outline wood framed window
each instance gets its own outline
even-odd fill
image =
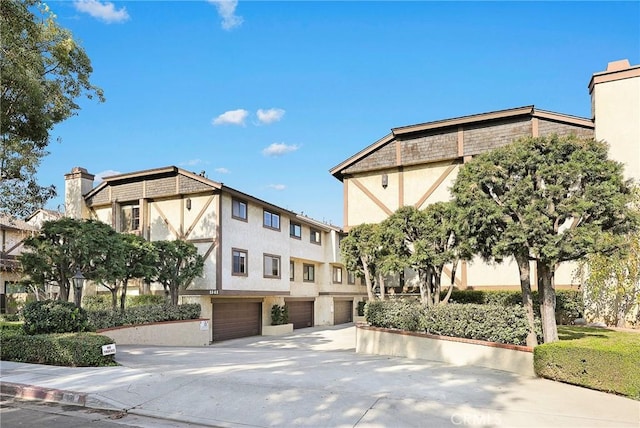
[[[138,204],[131,204],[127,205],[122,205],[120,213],[120,232],[130,232],[139,230],[140,226],[140,208]]]
[[[241,276],[248,276],[248,252],[245,250],[237,249],[233,248],[232,251],[232,275]]]
[[[351,285],[355,285],[356,280],[356,276],[354,272],[348,272],[347,281],[348,284]]]
[[[301,239],[301,224],[292,222],[290,224],[290,237],[298,239]]]
[[[310,242],[316,244],[321,244],[321,233],[319,230],[311,228],[310,231]]]
[[[334,266],[333,269],[333,274],[332,279],[333,277],[333,283],[342,283],[342,269],[343,268]]]
[[[232,218],[240,220],[247,221],[248,214],[247,209],[247,205],[246,201],[244,201],[237,199],[232,199]]]
[[[281,260],[280,256],[273,255],[269,254],[263,254],[263,267],[264,265],[263,276],[266,278],[280,278],[280,260]]]
[[[280,215],[266,210],[264,210],[263,217],[263,225],[264,227],[280,231]]]
[[[315,266],[311,264],[303,264],[303,281],[306,282],[314,282],[315,280]]]

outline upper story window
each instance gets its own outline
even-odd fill
[[[342,268],[340,267],[335,267],[334,265],[333,270],[333,283],[342,283]]]
[[[121,205],[121,217],[120,232],[126,232],[137,231],[140,227],[140,209],[139,205],[135,204],[136,205]]]
[[[242,220],[247,221],[247,204],[246,202],[241,200],[233,199],[232,202],[232,217],[238,219]]]
[[[310,242],[313,243],[317,244],[321,244],[321,233],[319,230],[315,229],[312,228],[310,231]]]
[[[248,271],[247,270],[247,265],[248,255],[246,250],[234,249],[232,251],[232,275],[246,276]]]
[[[280,278],[280,256],[277,256],[268,254],[264,254],[264,270],[263,274],[265,278]]]
[[[292,238],[301,239],[301,226],[300,224],[291,222],[290,225],[290,235]]]
[[[306,282],[314,282],[315,280],[315,266],[310,264],[303,264],[303,281]]]
[[[269,228],[277,230],[280,230],[280,218],[279,214],[273,213],[269,211],[265,210],[264,209],[263,222],[263,226]]]
[[[294,281],[295,279],[295,264],[293,260],[290,260],[290,281]]]
[[[356,280],[356,276],[354,272],[348,272],[347,283],[351,285],[355,285]]]

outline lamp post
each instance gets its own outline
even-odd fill
[[[82,292],[84,284],[86,278],[83,276],[82,272],[78,269],[76,273],[72,278],[75,290],[75,303],[78,308],[80,308],[81,304]]]

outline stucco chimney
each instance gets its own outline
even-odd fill
[[[93,188],[94,175],[89,173],[85,168],[79,167],[74,167],[71,172],[65,175],[65,216],[80,219],[89,217],[89,213],[83,196],[90,192]]]

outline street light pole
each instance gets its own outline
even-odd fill
[[[76,273],[72,278],[75,290],[75,303],[78,308],[81,308],[81,304],[82,294],[84,283],[86,278],[83,276],[82,272],[78,269]]]

